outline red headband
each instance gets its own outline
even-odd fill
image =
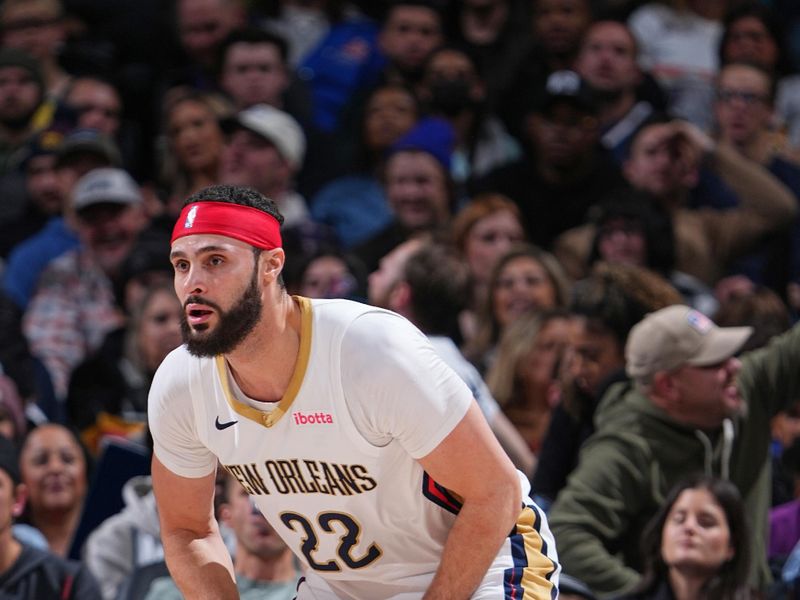
[[[226,202],[202,201],[186,205],[182,210],[173,230],[171,243],[182,237],[195,234],[217,234],[237,239],[256,247],[269,250],[282,246],[279,223],[274,217],[258,209]]]

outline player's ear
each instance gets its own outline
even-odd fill
[[[260,270],[264,283],[270,283],[277,280],[285,264],[285,251],[281,248],[275,248],[270,250],[264,250],[259,258],[260,262]]]

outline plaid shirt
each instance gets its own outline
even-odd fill
[[[23,330],[33,354],[43,362],[51,377],[56,395],[61,401],[66,397],[71,371],[101,345],[107,333],[124,324],[124,317],[116,302],[110,280],[86,252],[76,249],[65,254],[52,262],[42,274],[37,289],[23,318]]]

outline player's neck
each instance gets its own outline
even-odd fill
[[[299,352],[301,315],[299,307],[289,295],[282,292],[273,305],[266,307],[261,321],[249,336],[236,350],[225,357],[231,372],[241,391],[250,398],[261,401],[272,402],[279,401],[283,396],[293,375]]]

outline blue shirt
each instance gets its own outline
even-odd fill
[[[14,248],[9,256],[2,283],[3,287],[8,294],[21,309],[25,310],[36,288],[40,275],[51,261],[79,245],[79,241],[75,233],[68,228],[63,218],[59,217],[54,217],[35,235],[19,244]]]

